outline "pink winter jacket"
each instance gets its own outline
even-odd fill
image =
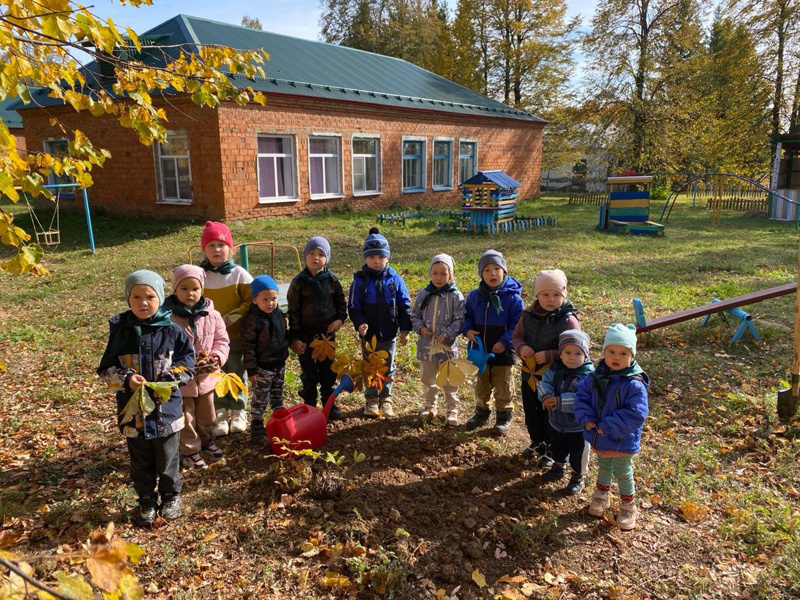
[[[173,312],[171,319],[184,330],[193,344],[195,351],[195,356],[201,351],[205,351],[211,355],[219,358],[219,364],[225,364],[228,358],[230,346],[230,340],[222,317],[218,311],[214,309],[213,302],[207,298],[208,304],[207,309],[208,315],[196,318],[195,323],[197,331],[197,339],[193,334],[188,319],[178,316]],[[192,379],[189,383],[181,388],[182,396],[187,397],[196,397],[213,391],[218,379],[211,376],[213,372],[205,372]],[[218,368],[215,372],[219,372]]]

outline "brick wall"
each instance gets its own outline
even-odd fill
[[[462,116],[430,111],[394,109],[344,102],[270,95],[266,107],[225,104],[215,110],[197,107],[187,97],[171,98],[170,105],[163,105],[169,117],[169,129],[185,131],[189,137],[193,203],[187,206],[160,203],[154,149],[140,144],[135,133],[119,126],[113,117],[97,118],[62,107],[22,109],[27,148],[41,150],[44,140],[65,137],[48,122],[52,116],[61,119],[67,127],[83,130],[96,146],[111,150],[112,156],[102,169],[93,169],[94,186],[89,190],[91,204],[109,212],[165,218],[248,219],[309,213],[347,201],[357,208],[385,208],[397,202],[408,207],[453,205],[458,202],[458,190],[432,192],[432,150],[434,138],[453,138],[452,180],[457,181],[459,139],[477,141],[477,169],[501,169],[522,183],[520,197],[538,196],[541,160],[542,124],[518,120]],[[258,134],[292,135],[295,145],[295,179],[297,202],[260,203],[256,167]],[[308,136],[323,133],[341,135],[342,198],[310,200]],[[351,137],[355,134],[380,135],[381,195],[353,197],[352,191]],[[402,136],[426,138],[426,192],[402,194]]]
[[[16,143],[16,147],[18,154],[24,158],[26,154],[26,146],[24,132],[22,128],[11,128],[10,126],[9,130],[10,134],[14,136]]]

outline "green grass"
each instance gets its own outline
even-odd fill
[[[787,597],[798,589],[800,539],[798,510],[800,436],[796,425],[784,429],[775,419],[775,389],[790,371],[794,294],[749,306],[764,343],[756,344],[748,337],[735,346],[729,340],[737,324],[713,317],[705,328],[696,320],[640,336],[638,358],[651,377],[651,415],[635,470],[641,498],[650,498],[670,515],[679,515],[686,501],[706,510],[704,535],[713,535],[733,553],[760,557],[757,593],[764,597]],[[710,213],[679,201],[667,225],[664,239],[623,236],[596,232],[597,206],[569,206],[562,197],[521,203],[521,214],[558,216],[558,227],[492,237],[435,233],[435,219],[409,221],[407,226],[381,225],[392,246],[391,266],[401,272],[413,293],[427,284],[429,258],[442,251],[455,256],[458,287],[465,293],[477,285],[476,260],[488,247],[504,252],[511,274],[522,282],[528,304],[537,270],[560,267],[569,277],[569,297],[580,312],[582,326],[592,337],[593,358],[598,358],[605,329],[612,322],[633,322],[631,298],[641,297],[649,317],[792,281],[797,275],[797,234],[793,226],[726,211],[720,227],[712,229]],[[106,397],[92,374],[107,340],[107,317],[126,309],[122,298],[124,276],[133,269],[150,268],[162,274],[169,285],[172,268],[187,260],[187,249],[199,241],[203,222],[156,222],[93,214],[97,254],[90,255],[83,215],[65,214],[61,216],[63,245],[46,256],[52,276],[40,278],[0,275],[0,360],[9,363],[8,385],[0,394],[0,412],[11,428],[34,427],[18,406],[23,397],[34,405],[75,410],[90,404],[93,411],[81,425],[97,444],[109,444],[108,433],[96,425]],[[332,242],[331,267],[346,287],[361,264],[361,242],[375,222],[375,212],[354,211],[297,219],[277,218],[231,226],[236,242],[268,240],[301,248],[309,236],[323,234]],[[385,549],[371,562],[353,557],[347,565],[349,576],[391,589],[413,569],[395,549]],[[238,499],[258,500],[258,490],[247,492],[247,482],[213,480],[191,500],[198,511],[206,504],[235,511]],[[421,391],[413,344],[399,350],[397,396],[406,411],[415,412]],[[707,573],[690,572],[652,584],[655,591],[689,597],[706,597],[716,586]],[[517,524],[510,537],[526,551],[548,544],[557,527],[556,513],[548,512],[546,520]],[[90,483],[120,513],[131,501],[123,473],[86,472]],[[58,423],[36,423],[48,437],[37,451],[41,482],[56,483],[67,475],[54,467]],[[35,510],[21,491],[0,491],[5,514],[16,516]],[[157,573],[190,573],[193,566],[167,545]],[[256,526],[247,526],[240,543],[266,553],[279,552]],[[456,444],[477,443],[495,455],[515,452],[499,441],[455,433]],[[275,278],[288,282],[298,269],[292,253],[277,253]],[[79,501],[68,495],[52,506],[54,522],[61,523]],[[269,254],[254,247],[250,255],[253,274],[268,271]],[[295,361],[290,361],[287,395],[294,397],[300,380]],[[16,214],[18,224],[29,229],[28,215],[17,206],[3,206]],[[22,444],[8,429],[0,432],[4,444]],[[267,587],[278,584],[273,572],[258,574]],[[469,411],[473,391],[463,388],[464,413]],[[357,397],[342,398],[344,408],[357,408]],[[342,335],[344,349],[356,349],[353,337]],[[411,427],[401,435],[411,441],[420,433]],[[652,214],[656,220],[662,207],[653,205]]]

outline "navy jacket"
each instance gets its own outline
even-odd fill
[[[483,294],[479,288],[471,291],[468,295],[466,301],[466,311],[462,334],[466,335],[469,330],[477,330],[485,347],[486,352],[492,352],[493,345],[499,341],[506,347],[505,352],[489,359],[488,365],[506,366],[515,364],[515,355],[512,344],[512,334],[521,316],[524,307],[521,295],[522,286],[517,280],[509,276],[502,285],[492,292],[500,298],[502,310],[499,314],[491,305],[489,296]]]
[[[288,357],[289,341],[285,314],[277,307],[270,313],[265,313],[253,302],[242,321],[241,330],[241,349],[243,360],[243,364],[249,375],[257,374],[260,369],[275,369],[282,368]]]
[[[107,382],[110,388],[116,390],[118,424],[122,432],[128,437],[138,437],[142,435],[147,439],[166,437],[184,427],[182,395],[178,387],[173,389],[169,401],[165,403],[155,402],[156,409],[142,421],[140,412],[133,420],[126,423],[118,422],[133,393],[127,382],[132,374],[139,373],[149,382],[168,381],[177,381],[184,386],[194,375],[194,351],[191,341],[179,325],[172,323],[168,326],[141,326],[141,339],[139,347],[135,348],[135,338],[131,338],[129,345],[116,355],[111,354],[111,341],[120,325],[121,315],[116,315],[109,320],[110,332],[108,345],[97,370],[98,375]]]
[[[409,291],[403,279],[391,266],[387,266],[378,276],[367,276],[361,271],[356,271],[349,291],[348,312],[355,329],[366,322],[368,328],[365,339],[370,341],[374,335],[379,342],[387,342],[396,338],[398,331],[409,332],[413,329],[410,316],[411,304]],[[382,293],[378,293],[378,288],[382,288]]]
[[[610,377],[605,394],[601,395],[597,384],[591,375],[583,379],[578,387],[575,402],[575,417],[582,426],[589,422],[595,423],[598,427],[591,430],[584,430],[584,437],[596,451],[608,451],[632,454],[639,452],[643,424],[649,412],[647,388],[650,384],[648,376],[641,370],[633,376],[622,376],[613,374],[602,360],[596,369],[596,374]],[[603,430],[603,436],[598,433],[597,428]]]
[[[558,358],[558,362],[545,371],[537,385],[537,393],[540,401],[548,397],[556,396],[557,402],[556,408],[548,411],[549,424],[557,431],[561,433],[577,433],[583,431],[583,425],[576,420],[575,413],[575,401],[577,389],[583,379],[591,376],[590,373],[581,373],[579,369],[567,369]],[[588,370],[592,366],[588,360],[584,364]],[[556,381],[557,373],[561,375],[560,381]],[[522,385],[530,385],[525,380]]]

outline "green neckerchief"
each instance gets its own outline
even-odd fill
[[[370,278],[374,279],[376,294],[376,298],[382,298],[384,293],[383,280],[383,276],[387,271],[388,265],[382,269],[378,270],[372,269],[365,264],[364,264],[360,272],[365,279],[363,293],[366,292],[367,283]]]
[[[323,282],[331,278],[332,274],[327,266],[325,266],[315,275],[311,275],[311,274],[306,267],[300,272],[299,277],[303,280],[314,283],[317,286],[320,296],[324,296]]]
[[[600,407],[604,406],[606,389],[612,376],[631,377],[644,372],[635,359],[629,367],[615,371],[610,371],[602,358],[594,372],[591,375],[598,390],[600,395]]]
[[[592,372],[594,368],[590,360],[586,359],[584,363],[578,367],[573,369],[568,369],[559,357],[552,364],[550,368],[554,371],[553,386],[555,393],[558,394],[558,389],[566,376],[566,375],[579,374],[588,374]]]
[[[568,315],[575,312],[574,307],[569,300],[564,299],[562,305],[552,311],[545,311],[541,306],[537,300],[535,300],[531,311],[536,315],[545,319],[549,322],[552,320],[557,319],[564,315]]]
[[[207,259],[203,259],[199,266],[208,272],[219,273],[223,275],[227,275],[231,273],[237,265],[235,261],[231,259],[226,261],[218,267],[214,267]]]
[[[195,339],[195,345],[197,342],[196,318],[200,316],[206,316],[209,314],[207,310],[208,302],[202,295],[197,303],[191,308],[187,307],[178,300],[176,295],[172,293],[165,301],[163,306],[170,310],[178,316],[188,320],[192,332]]]
[[[500,298],[497,292],[504,287],[509,277],[505,276],[504,277],[500,284],[493,290],[481,279],[479,286],[481,297],[487,298],[490,304],[495,310],[498,315],[503,312],[502,303]]]
[[[458,289],[456,285],[452,280],[445,285],[437,288],[431,281],[424,290],[428,293],[421,303],[420,310],[424,311],[432,298],[436,296],[440,296],[451,291],[455,291]]]
[[[139,346],[141,339],[141,326],[146,325],[152,327],[157,327],[170,326],[172,323],[171,318],[171,311],[162,305],[154,315],[147,319],[141,320],[136,317],[130,309],[122,314],[118,326],[110,340],[111,354],[117,356],[127,348],[133,347],[138,351]],[[130,342],[135,341],[135,346]]]
[[[377,278],[383,275],[388,267],[388,265],[382,269],[378,270],[373,269],[364,264],[361,269],[361,273],[363,274],[365,278]]]
[[[277,307],[268,313],[262,311],[254,302],[249,309],[250,313],[267,320],[268,325],[270,341],[274,341],[275,337],[275,333],[279,324],[279,319],[284,319],[281,310]]]

